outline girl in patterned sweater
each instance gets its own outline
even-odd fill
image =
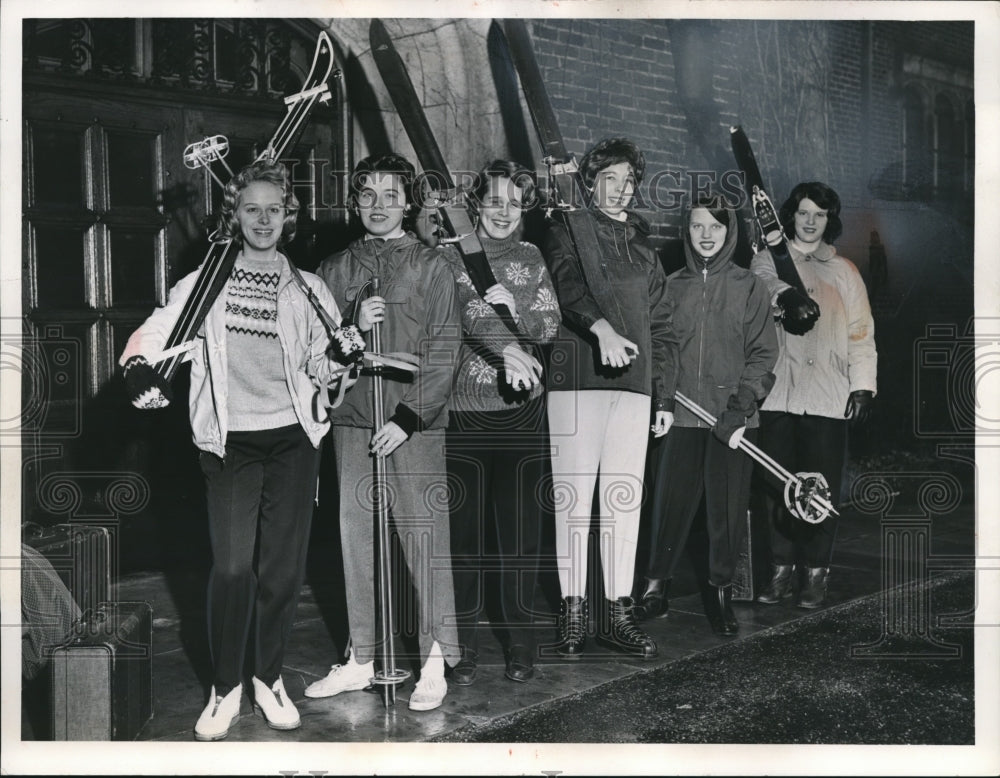
[[[496,160],[480,172],[474,194],[479,211],[478,234],[497,282],[479,298],[456,250],[445,252],[455,277],[463,327],[463,340],[451,398],[446,447],[449,481],[463,488],[451,491],[450,520],[456,608],[462,657],[452,676],[456,685],[470,685],[476,677],[479,642],[478,621],[485,597],[483,556],[488,532],[495,537],[499,555],[499,597],[502,617],[501,634],[506,633],[506,678],[523,683],[532,677],[536,642],[531,626],[539,553],[540,510],[537,492],[548,453],[541,366],[536,345],[553,340],[560,318],[556,295],[539,249],[517,239],[523,210],[534,201],[535,187],[530,172],[513,162]],[[504,324],[491,305],[505,304],[518,324],[516,335]]]
[[[209,528],[213,559],[208,596],[208,628],[213,665],[213,688],[193,733],[198,740],[222,740],[241,709],[243,661],[248,638],[254,642],[253,696],[272,729],[299,728],[300,717],[284,688],[280,673],[301,585],[319,467],[321,443],[330,423],[316,396],[343,376],[342,363],[353,361],[330,345],[329,333],[304,292],[306,284],[335,323],[342,318],[327,286],[312,273],[300,273],[276,247],[294,236],[298,204],[284,166],[260,161],[242,170],[226,187],[218,233],[241,248],[224,289],[212,306],[191,352],[190,412],[193,435],[205,477]],[[149,357],[161,350],[199,276],[196,270],[171,289],[167,305],[155,311],[129,340],[120,361],[133,403],[139,407],[160,407],[170,402],[169,388],[151,366]],[[259,562],[252,563],[259,532]],[[248,633],[256,609],[254,634]]]

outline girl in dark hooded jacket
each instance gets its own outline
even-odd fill
[[[673,424],[653,459],[654,485],[647,584],[639,609],[639,617],[652,618],[667,615],[667,586],[683,550],[701,498],[705,494],[709,542],[709,585],[714,589],[709,617],[714,630],[725,635],[736,634],[739,628],[731,608],[732,578],[745,533],[752,460],[737,449],[741,436],[752,442],[757,437],[758,406],[773,385],[778,349],[768,294],[763,283],[750,272],[732,263],[738,233],[736,215],[719,197],[699,203],[689,212],[684,231],[686,266],[668,277],[666,293],[680,355],[667,380],[671,397],[679,391],[719,419],[714,429],[678,403]]]

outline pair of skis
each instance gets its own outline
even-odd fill
[[[819,307],[810,297],[795,267],[778,214],[764,186],[763,180],[749,141],[741,126],[733,126],[731,130],[731,146],[738,165],[744,174],[744,184],[758,234],[769,250],[779,279],[798,291],[803,309],[801,318],[790,318],[784,315],[780,322],[790,335],[803,335],[811,329],[820,315]]]
[[[369,37],[374,60],[426,176],[435,179],[434,193],[445,200],[439,211],[446,229],[452,236],[451,240],[458,248],[471,281],[478,295],[484,297],[488,289],[497,283],[473,224],[468,192],[457,189],[427,119],[405,65],[383,23],[375,18],[370,24]],[[504,304],[493,305],[494,310],[514,336],[520,338],[520,333],[511,312]]]
[[[190,350],[208,312],[223,289],[235,263],[238,249],[232,240],[217,240],[213,233],[210,237],[211,243],[192,291],[181,310],[178,320],[167,339],[163,351],[151,360],[157,364],[155,368],[167,383],[171,381]],[[331,80],[340,77],[340,71],[333,72],[334,56],[332,41],[323,31],[319,36],[310,71],[298,92],[284,98],[288,110],[267,145],[255,161],[277,161],[298,140],[316,104],[329,101]],[[221,134],[188,145],[184,153],[184,164],[190,168],[204,167],[221,187],[224,183],[211,166],[218,161],[232,178],[233,172],[224,161],[229,149],[228,140]]]

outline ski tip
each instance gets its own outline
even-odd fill
[[[372,48],[376,48],[378,44],[384,45],[384,42],[390,39],[387,29],[381,20],[377,18],[373,18],[370,23],[369,28],[369,37]]]

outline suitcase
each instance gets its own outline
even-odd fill
[[[81,610],[83,620],[87,620],[97,609],[99,605],[111,600],[110,538],[107,527],[60,524],[48,527],[29,523],[23,526],[23,542],[37,551],[46,558],[60,577]]]
[[[150,604],[144,602],[101,603],[91,619],[79,625],[68,642],[53,649],[51,668],[52,692],[52,732],[54,740],[134,740],[153,714],[152,681],[152,616]]]

